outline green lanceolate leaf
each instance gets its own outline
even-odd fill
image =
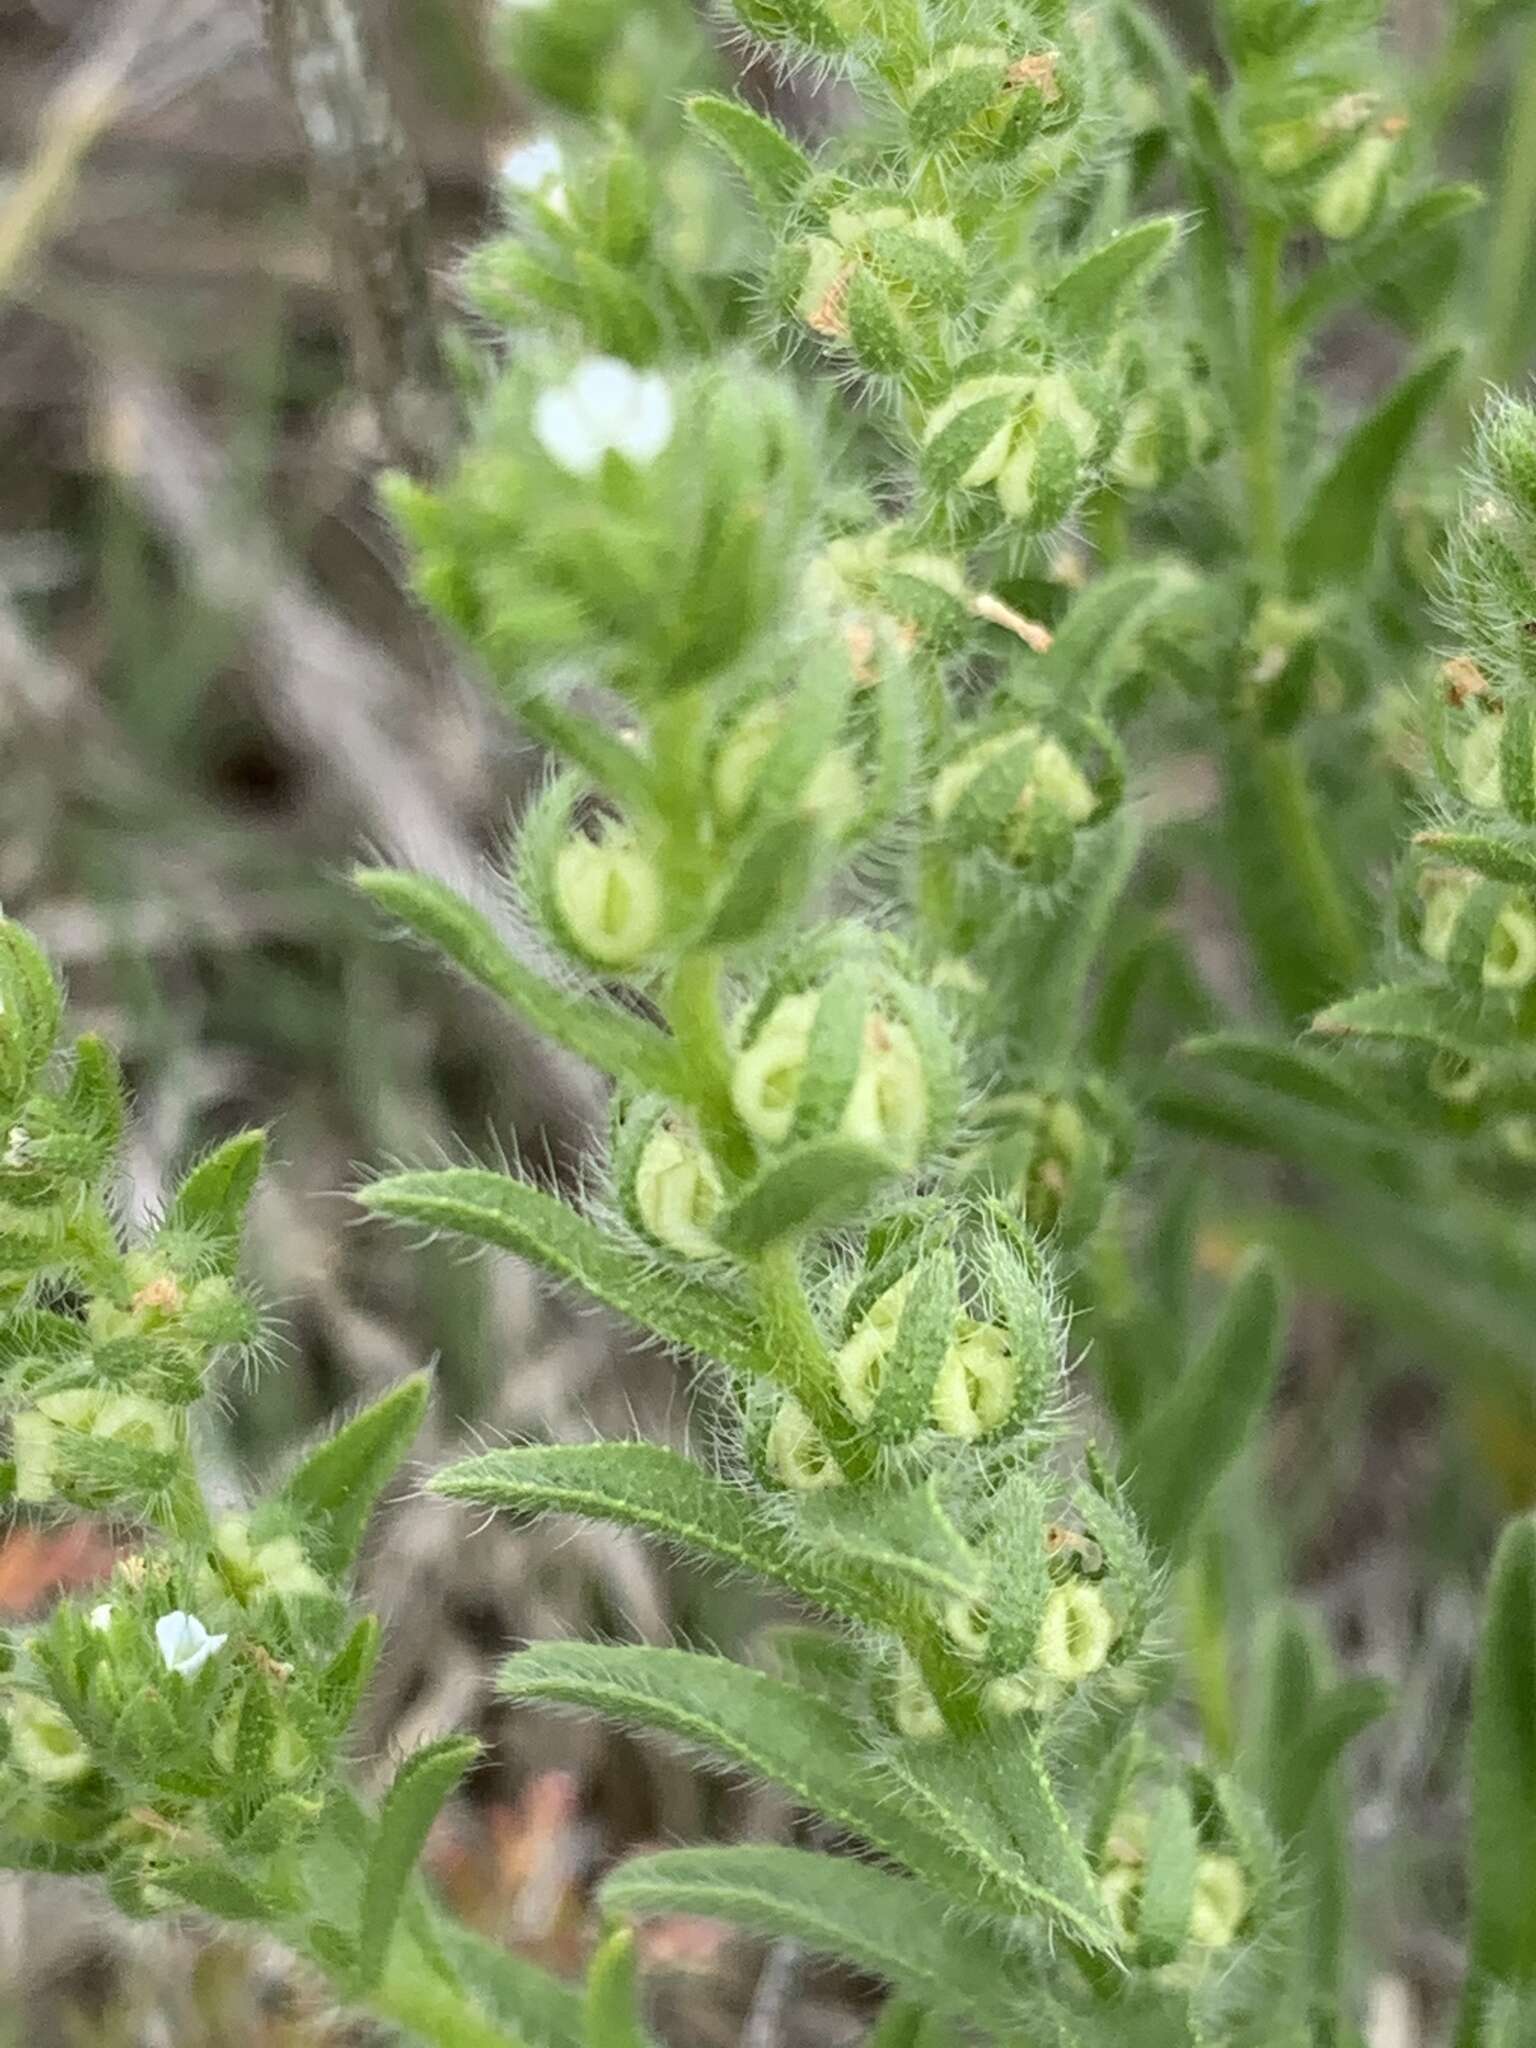
[[[893,1603],[874,1600],[846,1571],[841,1576],[760,1510],[751,1494],[712,1476],[691,1460],[661,1446],[634,1441],[531,1447],[495,1451],[449,1467],[429,1481],[429,1491],[485,1507],[524,1513],[560,1512],[600,1518],[641,1529],[735,1567],[747,1569],[834,1611],[878,1622],[890,1619]]]
[[[265,1135],[257,1129],[237,1134],[217,1147],[186,1174],[172,1199],[166,1220],[171,1227],[203,1234],[211,1241],[223,1262],[232,1262],[238,1251],[245,1214],[261,1170],[265,1152]]]
[[[1176,1555],[1187,1547],[1211,1492],[1242,1447],[1267,1402],[1274,1381],[1284,1323],[1284,1307],[1277,1268],[1265,1254],[1252,1254],[1234,1280],[1210,1339],[1133,1437],[1125,1458],[1126,1484],[1144,1532],[1152,1545]]]
[[[983,1588],[982,1566],[943,1507],[935,1481],[915,1485],[842,1497],[841,1489],[811,1497],[800,1505],[798,1536],[811,1556],[857,1572],[865,1583],[890,1588],[894,1601],[916,1595],[950,1602],[979,1598]]]
[[[588,1965],[585,1992],[585,2020],[586,2048],[657,2048],[641,2017],[635,1936],[632,1928],[622,1927],[605,1936]]]
[[[306,1521],[310,1546],[317,1562],[331,1575],[345,1570],[354,1557],[376,1499],[400,1467],[422,1423],[430,1400],[430,1381],[424,1373],[407,1378],[310,1452],[286,1482],[281,1495]]]
[[[583,2021],[583,2004],[580,1995],[547,1970],[510,1951],[503,1943],[480,1937],[452,1915],[427,1910],[433,1945],[442,1953],[455,1976],[506,2031],[507,2048],[588,2048]]]
[[[894,1175],[896,1168],[887,1156],[856,1142],[835,1137],[802,1142],[775,1159],[728,1210],[715,1231],[724,1247],[747,1258],[807,1231],[847,1221],[865,1207],[877,1189]]]
[[[1080,259],[1059,278],[1049,294],[1049,304],[1069,333],[1079,337],[1104,328],[1129,290],[1144,288],[1149,276],[1168,259],[1178,235],[1178,222],[1164,215],[1138,222]]]
[[[1536,1842],[1536,1519],[1525,1517],[1508,1525],[1496,1554],[1488,1588],[1475,1685],[1471,1744],[1472,1810],[1471,1838],[1472,1952],[1474,1968],[1484,1978],[1515,1986],[1536,1986],[1536,1890],[1531,1881],[1532,1844]]]
[[[480,1750],[475,1740],[452,1736],[419,1749],[400,1766],[381,1807],[364,1874],[357,1935],[356,1968],[361,1988],[370,1989],[382,1977],[391,1941],[414,1869],[430,1828],[445,1800]]]
[[[685,110],[688,123],[731,162],[747,182],[760,206],[769,211],[787,202],[813,172],[809,158],[778,125],[737,101],[703,93],[687,100]]]
[[[1301,1832],[1320,1793],[1351,1742],[1385,1714],[1393,1702],[1392,1688],[1383,1681],[1361,1678],[1343,1680],[1323,1692],[1306,1713],[1276,1764],[1277,1791],[1272,1803],[1277,1832],[1289,1841]]]
[[[1181,1785],[1165,1786],[1151,1814],[1146,1841],[1143,1883],[1137,1925],[1138,1947],[1144,1960],[1156,1966],[1173,1962],[1185,1946],[1191,1918],[1199,1844],[1188,1795]]]
[[[884,1762],[899,1787],[904,1812],[940,1841],[968,1875],[973,1903],[983,1911],[1057,1921],[1092,1950],[1112,1950],[1115,1940],[1093,1874],[1055,1795],[1034,1735],[1023,1729],[1009,1729],[959,1750],[948,1744],[908,1741],[890,1747]]]
[[[814,872],[818,847],[816,834],[799,818],[775,818],[763,826],[745,846],[729,883],[717,901],[701,941],[705,947],[725,947],[745,944],[763,934],[800,904]]]
[[[965,1865],[899,1809],[895,1792],[849,1722],[827,1703],[783,1682],[711,1655],[655,1648],[562,1642],[536,1645],[507,1660],[499,1686],[510,1698],[581,1706],[608,1719],[657,1730],[749,1770],[785,1788],[799,1803],[964,1899],[975,1889]]]
[[[1378,1040],[1394,1043],[1419,1045],[1475,1059],[1506,1048],[1513,1040],[1508,1024],[1497,1017],[1484,1018],[1465,998],[1435,983],[1389,984],[1346,998],[1329,1006],[1314,1018],[1310,1029],[1324,1035]]]
[[[1343,304],[1352,303],[1390,281],[1422,254],[1425,237],[1484,203],[1479,187],[1463,183],[1441,186],[1421,195],[1386,222],[1360,246],[1355,246],[1319,265],[1291,298],[1282,315],[1286,335],[1296,339]]]
[[[354,871],[354,884],[379,906],[447,956],[472,979],[508,1003],[540,1031],[601,1070],[645,1088],[672,1095],[684,1093],[676,1050],[668,1036],[643,1018],[626,1013],[600,997],[574,994],[552,985],[515,956],[483,913],[432,877],[406,871],[364,868]]]
[[[357,1200],[370,1211],[497,1245],[530,1260],[674,1344],[748,1371],[763,1371],[750,1317],[720,1292],[674,1272],[665,1272],[611,1237],[561,1201],[507,1175],[480,1169],[450,1169],[406,1173],[386,1178],[360,1191]]]
[[[1461,363],[1462,351],[1453,349],[1441,352],[1403,379],[1377,408],[1351,432],[1328,474],[1319,482],[1290,537],[1287,550],[1292,577],[1300,589],[1363,580],[1371,565],[1381,520],[1394,480],[1411,447]]]
[[[1179,1050],[1208,1069],[1229,1075],[1277,1098],[1287,1107],[1297,1107],[1373,1131],[1391,1131],[1391,1110],[1335,1065],[1283,1043],[1235,1033],[1222,1033],[1189,1040]]]
[[[781,1847],[679,1849],[627,1861],[605,1882],[603,1897],[608,1909],[638,1915],[704,1912],[768,1937],[797,1939],[817,1952],[842,1957],[963,2022],[1022,2027],[1028,2020],[1028,2004],[1015,1985],[1006,1949],[983,1932],[962,1926],[946,1910],[945,1901],[920,1883],[854,1861]]]
[[[1414,844],[1425,851],[1458,866],[1467,868],[1487,878],[1527,887],[1536,887],[1536,845],[1480,833],[1434,831],[1416,834]]]

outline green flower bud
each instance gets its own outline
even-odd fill
[[[1312,199],[1312,220],[1320,232],[1331,240],[1349,240],[1359,235],[1378,212],[1386,186],[1387,174],[1395,149],[1394,138],[1374,132],[1357,141],[1346,156],[1323,179]]]
[[[596,839],[574,831],[554,857],[552,898],[562,932],[575,952],[594,966],[619,970],[636,967],[653,952],[662,937],[664,918],[660,878],[652,858],[637,846],[631,830],[619,821],[607,821]]]
[[[66,1390],[40,1397],[33,1407],[17,1414],[12,1422],[17,1499],[42,1503],[62,1492],[81,1506],[103,1505],[122,1490],[107,1479],[108,1461],[92,1461],[83,1446],[110,1445],[125,1453],[142,1452],[157,1458],[169,1457],[180,1447],[180,1432],[175,1411],[138,1396],[90,1388]],[[121,1461],[124,1481],[131,1484],[134,1468],[130,1457]]]
[[[92,1769],[89,1751],[72,1723],[52,1702],[31,1693],[16,1693],[7,1704],[5,1714],[10,1737],[10,1758],[23,1774],[41,1784],[59,1787],[79,1780]]]
[[[1093,786],[1062,745],[1029,723],[966,744],[936,776],[930,794],[930,811],[936,825],[960,846],[987,850],[997,858],[1042,882],[1058,878],[1071,863],[1075,831],[1095,817],[1100,803]]]
[[[627,1196],[627,1208],[645,1235],[654,1243],[687,1259],[718,1257],[719,1248],[710,1232],[725,1199],[722,1181],[710,1155],[692,1126],[674,1115],[665,1113],[657,1118],[639,1150]]]
[[[765,1451],[767,1466],[787,1490],[805,1493],[822,1491],[845,1484],[845,1479],[824,1438],[800,1403],[792,1397],[786,1397],[780,1406],[769,1431]]]
[[[247,1518],[234,1515],[222,1518],[214,1532],[213,1548],[218,1569],[226,1584],[243,1600],[266,1597],[324,1597],[329,1590],[321,1574],[307,1561],[301,1542],[296,1535],[280,1535],[254,1542]]]
[[[1426,957],[1440,964],[1446,963],[1458,921],[1476,886],[1475,878],[1465,873],[1438,871],[1425,877],[1423,885],[1424,905],[1420,930],[1420,946]]]
[[[897,1338],[901,1318],[918,1277],[916,1267],[875,1299],[834,1357],[834,1367],[844,1404],[856,1421],[867,1422],[873,1412],[881,1384],[883,1368]]]
[[[1019,1390],[1019,1368],[1006,1333],[998,1327],[964,1318],[946,1355],[934,1387],[931,1410],[933,1422],[942,1434],[967,1442],[982,1440],[1004,1426],[1013,1415]]]
[[[951,45],[917,75],[909,92],[908,121],[914,143],[923,151],[961,151],[973,156],[1002,157],[1023,148],[1044,125],[1059,126],[1072,117],[1072,102],[1064,89],[1060,57],[1052,50],[1021,52],[1000,45],[962,44]]]
[[[1522,897],[1511,900],[1496,916],[1482,960],[1481,979],[1484,987],[1493,990],[1517,991],[1526,988],[1536,977],[1536,915],[1528,898]]]
[[[1189,1933],[1190,1941],[1197,1946],[1214,1949],[1228,1947],[1237,1939],[1250,1905],[1246,1876],[1235,1856],[1219,1853],[1203,1853],[1197,1861]]]
[[[1425,902],[1419,942],[1426,956],[1447,966],[1461,981],[1490,992],[1519,992],[1536,980],[1536,906],[1527,892],[1454,871],[1434,871],[1424,878]]]
[[[727,827],[737,825],[748,811],[766,762],[784,730],[787,711],[781,702],[767,702],[753,708],[738,723],[716,755],[710,784],[717,816]],[[838,745],[823,755],[799,793],[797,813],[837,837],[854,824],[862,811],[864,794],[855,758],[847,747]]]
[[[1010,1194],[1032,1230],[1047,1237],[1055,1232],[1074,1244],[1089,1236],[1101,1218],[1111,1178],[1123,1170],[1126,1161],[1112,1099],[1100,1085],[1084,1088],[1081,1100],[1029,1091],[996,1096],[988,1106],[996,1134],[965,1162],[985,1180]]]
[[[1054,1587],[1048,1595],[1036,1645],[1036,1660],[1050,1676],[1072,1685],[1102,1669],[1119,1633],[1118,1623],[1103,1593],[1094,1585],[1077,1579]]]
[[[972,599],[960,564],[947,556],[892,546],[889,530],[837,539],[812,560],[803,584],[807,603],[834,616],[850,609],[869,609],[894,619],[903,644],[921,641],[943,651],[961,646],[973,629]]]
[[[1150,490],[1167,487],[1186,472],[1209,435],[1189,393],[1179,386],[1162,386],[1141,392],[1131,400],[1124,413],[1114,453],[1107,467],[1113,479],[1131,489]]]
[[[842,1135],[887,1152],[904,1167],[914,1165],[923,1149],[929,1126],[929,1088],[924,1059],[913,1031],[900,1019],[872,1006],[864,1011],[848,1084],[843,1090],[835,1127]],[[747,1128],[770,1145],[782,1145],[790,1136],[808,1073],[813,1036],[824,996],[809,990],[782,997],[757,1026],[734,1064],[731,1083],[732,1101]]]
[[[963,381],[932,413],[924,430],[925,464],[935,488],[994,489],[1003,513],[1011,520],[1035,528],[1050,526],[1065,517],[1084,480],[1085,466],[1097,447],[1100,428],[1065,372],[998,373]]]

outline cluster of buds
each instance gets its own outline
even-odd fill
[[[909,1171],[946,1138],[957,1108],[959,1078],[952,1042],[931,995],[883,952],[869,949],[856,929],[803,948],[798,959],[774,974],[741,1019],[730,1085],[733,1105],[742,1122],[766,1153],[836,1134],[888,1158],[897,1171]],[[822,961],[852,947],[866,954],[828,975]]]
[[[943,347],[942,321],[966,307],[970,282],[965,245],[952,220],[943,215],[917,213],[901,204],[841,205],[829,210],[823,230],[791,243],[786,251],[781,288],[797,320],[823,340],[845,349],[868,374],[898,378],[910,376]]]
[[[260,1318],[234,1278],[241,1218],[261,1159],[260,1135],[235,1139],[186,1176],[151,1239],[130,1251],[120,1246],[108,1199],[124,1100],[114,1064],[96,1040],[79,1040],[69,1055],[56,1054],[60,996],[40,950],[17,926],[0,922],[0,1113],[10,1130],[0,1174],[0,1208],[12,1307],[0,1316],[0,1342],[17,1498],[34,1506],[57,1500],[91,1511],[124,1506],[156,1516],[175,1516],[178,1475],[186,1462],[186,1409],[202,1395],[210,1366],[221,1352],[254,1342]],[[66,1289],[73,1307],[44,1306],[38,1288]]]
[[[1082,389],[1079,377],[1062,368],[1019,368],[963,378],[929,414],[923,433],[922,468],[930,487],[940,492],[992,493],[1005,520],[1029,530],[1044,530],[1063,521],[1091,480],[1107,439],[1112,446],[1107,407],[1099,395]]]
[[[1177,1781],[1160,1785],[1137,1785],[1134,1801],[1123,1806],[1111,1822],[1101,1858],[1100,1889],[1128,1955],[1141,1965],[1179,1982],[1219,1964],[1244,1935],[1256,1909],[1255,1884],[1241,1857],[1227,1816],[1219,1805],[1199,1822],[1188,1789]]]
[[[966,1675],[983,1716],[995,1722],[1056,1716],[1088,1693],[1123,1699],[1141,1690],[1136,1668],[1150,1608],[1152,1577],[1148,1558],[1114,1493],[1082,1485],[1054,1509],[1048,1477],[1016,1466],[1000,1480],[982,1516],[963,1516],[977,1589],[945,1603],[939,1618],[942,1638]],[[945,1726],[931,1691],[911,1655],[896,1660],[889,1712],[896,1728],[909,1737],[938,1737]]]
[[[1457,980],[1478,993],[1520,994],[1536,979],[1536,903],[1528,890],[1461,871],[1431,870],[1422,877],[1423,905],[1420,944],[1425,957],[1446,967]]]
[[[961,41],[942,46],[915,74],[903,94],[905,117],[914,148],[921,154],[941,154],[960,161],[999,162],[1016,156],[1041,135],[1055,134],[1070,126],[1082,109],[1082,86],[1076,67],[1061,48],[1045,44],[980,43]]]
[[[484,647],[500,681],[521,690],[538,686],[579,652],[597,677],[637,702],[690,691],[734,662],[776,614],[790,589],[809,503],[812,452],[801,413],[780,383],[743,364],[720,364],[677,379],[595,355],[543,380],[510,374],[499,389],[474,455],[445,486],[429,492],[396,478],[389,489],[393,508],[417,545],[419,583],[425,594]]]
[[[100,1875],[120,1905],[133,1912],[232,1910],[232,1900],[277,1918],[304,1901],[303,1849],[319,1822],[333,1760],[371,1664],[373,1626],[353,1630],[341,1601],[305,1559],[298,1536],[271,1538],[243,1556],[249,1567],[236,1594],[222,1566],[240,1540],[227,1528],[214,1545],[212,1566],[162,1553],[123,1559],[105,1596],[89,1607],[66,1599],[42,1625],[8,1642],[1,1729],[6,1858]]]
[[[1106,815],[1118,800],[1121,787],[1118,753],[1106,743],[1095,747],[1094,780],[1063,743],[1034,721],[993,721],[989,730],[963,733],[929,789],[929,811],[938,836],[954,851],[983,854],[1020,876],[1041,885],[1059,880],[1072,866],[1077,834]],[[1077,737],[1100,739],[1084,725]]]
[[[1127,1169],[1130,1158],[1130,1116],[1127,1108],[1100,1078],[1089,1076],[1073,1092],[1005,1091],[991,1097],[986,1105],[988,1136],[963,1162],[981,1181],[1009,1197],[1034,1231],[1069,1245],[1083,1242],[1099,1224],[1111,1186]]]
[[[1378,87],[1382,54],[1372,46],[1370,11],[1321,9],[1295,5],[1292,0],[1230,0],[1228,11],[1238,75],[1237,120],[1257,175],[1266,183],[1272,202],[1332,240],[1353,240],[1381,214],[1394,158],[1407,127],[1406,117],[1383,105]]]

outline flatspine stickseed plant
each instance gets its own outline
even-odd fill
[[[833,98],[815,147],[737,95],[682,0],[504,0],[495,17],[510,69],[551,111],[498,167],[504,224],[463,267],[484,346],[454,345],[472,433],[450,474],[387,486],[419,587],[552,761],[511,847],[500,919],[423,874],[365,868],[357,885],[388,918],[612,1081],[612,1122],[578,1203],[523,1174],[467,1164],[387,1173],[359,1192],[372,1215],[514,1252],[645,1330],[696,1374],[696,1453],[639,1441],[515,1445],[448,1466],[429,1491],[483,1509],[610,1519],[775,1590],[796,1619],[765,1631],[757,1657],[560,1640],[512,1655],[501,1691],[651,1729],[782,1787],[841,1844],[678,1847],[622,1862],[601,1887],[611,1925],[579,1994],[454,1927],[413,1873],[431,1821],[474,1757],[451,1738],[405,1758],[377,1804],[352,1789],[344,1742],[377,1642],[347,1588],[369,1509],[410,1449],[427,1393],[412,1380],[311,1453],[267,1500],[226,1512],[199,1481],[196,1412],[215,1355],[261,1339],[236,1263],[261,1141],[238,1137],[193,1169],[144,1241],[126,1244],[110,1207],[122,1091],[97,1041],[58,1054],[59,990],[32,941],[0,925],[0,1336],[16,1501],[109,1516],[125,1535],[112,1586],[8,1642],[2,1849],[10,1866],[97,1875],[130,1912],[190,1909],[274,1928],[346,1997],[441,2047],[645,2048],[633,1922],[698,1912],[844,1959],[891,1987],[875,2042],[1286,2047],[1355,2041],[1360,1989],[1345,1961],[1344,1751],[1386,1705],[1374,1680],[1340,1678],[1304,1613],[1272,1612],[1246,1645],[1237,1698],[1215,1515],[1275,1383],[1286,1313],[1273,1257],[1228,1258],[1215,1315],[1192,1315],[1197,1200],[1159,1161],[1158,1133],[1193,1129],[1363,1184],[1434,1271],[1436,1189],[1501,1191],[1498,1170],[1536,1158],[1536,414],[1512,397],[1485,409],[1461,519],[1413,467],[1422,436],[1466,407],[1443,281],[1477,191],[1429,181],[1437,111],[1388,56],[1369,4],[1227,0],[1217,92],[1140,8],[980,0],[732,0],[731,34]],[[1474,1710],[1467,2044],[1525,2039],[1536,1977],[1531,1528],[1515,1524],[1496,1561]],[[1402,670],[1428,683],[1433,821],[1411,848],[1386,946],[1340,845],[1375,799],[1330,763]],[[1233,1020],[1214,1010],[1166,919],[1172,863],[1143,830],[1180,812],[1179,747],[1197,733],[1217,769],[1202,872],[1225,891],[1249,983]],[[1308,350],[1339,312],[1362,303],[1423,345],[1364,416],[1337,438]],[[1138,1058],[1143,1012],[1159,1004],[1185,1059]],[[1069,1333],[1082,1332],[1092,1400],[1069,1401]]]

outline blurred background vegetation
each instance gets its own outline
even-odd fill
[[[277,1354],[254,1384],[232,1386],[212,1460],[232,1474],[267,1471],[334,1412],[432,1358],[439,1386],[432,1460],[472,1434],[683,1433],[688,1389],[676,1369],[508,1259],[464,1263],[358,1228],[344,1193],[364,1161],[516,1152],[570,1177],[601,1105],[593,1086],[424,959],[388,942],[343,881],[350,860],[372,850],[467,883],[497,845],[539,761],[410,601],[372,486],[381,464],[446,431],[430,403],[382,428],[355,367],[356,310],[343,303],[296,116],[271,66],[256,0],[0,0],[0,901],[37,932],[66,971],[78,1019],[121,1047],[138,1102],[127,1200],[152,1212],[175,1161],[243,1123],[268,1125],[276,1161],[255,1215],[257,1275],[278,1312]],[[1519,1235],[1487,1243],[1481,1270],[1403,1235],[1384,1188],[1375,1222],[1320,1195],[1291,1208],[1285,1245],[1303,1287],[1282,1401],[1223,1524],[1234,1600],[1279,1581],[1303,1588],[1347,1664],[1402,1688],[1389,1731],[1360,1745],[1357,1825],[1375,1953],[1391,1960],[1370,1993],[1372,2048],[1407,2048],[1454,1978],[1456,1762],[1478,1581],[1495,1517],[1536,1494],[1536,1278]],[[458,1724],[488,1735],[492,1756],[433,1856],[442,1883],[470,1918],[557,1962],[581,1956],[591,1875],[634,1843],[793,1825],[768,1794],[743,1795],[648,1746],[583,1723],[525,1719],[491,1703],[489,1673],[523,1636],[576,1633],[736,1642],[762,1618],[749,1594],[691,1578],[622,1533],[485,1529],[407,1496],[377,1530],[369,1574],[393,1633],[368,1732],[379,1757]],[[0,1904],[0,2042],[294,2043],[344,2035],[278,1958],[125,1929],[85,1902],[8,1880]],[[449,304],[454,262],[492,215],[496,162],[521,126],[515,91],[491,66],[479,0],[369,0],[364,14],[427,192],[428,268]],[[687,2040],[771,2044],[857,2038],[860,1988],[697,1923],[648,1933]],[[1210,1272],[1233,1262],[1243,1216],[1296,1191],[1297,1168],[1230,1166],[1240,1112],[1175,1070],[1164,1093],[1168,1171],[1228,1174],[1234,1190],[1198,1241]],[[14,1527],[0,1546],[0,1620],[104,1571],[113,1536]],[[1485,171],[1506,121],[1503,29],[1466,40],[1461,76],[1433,74],[1432,89],[1462,103],[1444,175]],[[1219,907],[1185,893],[1158,904],[1148,914],[1180,924],[1200,973],[1220,988],[1232,970]],[[1333,336],[1328,373],[1351,395],[1371,390],[1391,356],[1363,324]],[[1460,49],[1430,0],[1403,0],[1396,33],[1409,54]],[[1196,750],[1161,796],[1172,830],[1215,798]],[[1179,0],[1186,45],[1208,55],[1209,25]]]

